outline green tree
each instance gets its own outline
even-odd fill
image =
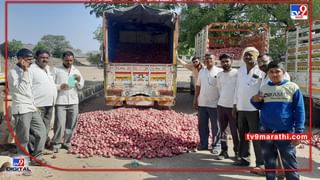
[[[86,59],[92,64],[97,64],[99,59],[99,54],[93,53],[89,52],[91,53],[87,53],[88,58]]]
[[[320,18],[320,1],[318,0],[312,0],[312,14],[313,20],[319,20]]]
[[[100,3],[96,1],[88,3],[85,3],[85,7],[91,9],[90,12],[90,14],[95,14],[97,18],[98,17],[102,17],[104,11],[114,8],[127,7],[129,7],[133,5],[134,4],[116,4]],[[154,8],[169,9],[175,9],[176,5],[163,3],[151,4],[153,3],[147,3],[144,5],[147,5]],[[134,2],[134,0],[130,0],[133,2]],[[141,4],[140,2],[139,4]]]
[[[58,35],[46,35],[41,38],[41,39],[37,44],[34,49],[35,50],[41,48],[48,50],[52,55],[54,57],[60,58],[61,57],[63,52],[67,50],[71,50],[72,48],[69,42],[69,41],[66,40],[64,36]]]
[[[22,42],[14,39],[13,40],[8,42],[8,57],[10,58],[16,56],[16,52],[17,53],[19,49],[23,48],[23,46]],[[5,43],[2,43],[0,46],[2,56],[5,56]]]
[[[285,32],[289,28],[293,28],[296,22],[290,19],[290,9],[289,4],[243,4],[239,3],[229,4],[203,4],[180,4],[167,6],[166,9],[178,9],[181,11],[180,16],[179,50],[180,54],[190,54],[194,48],[195,35],[206,25],[213,22],[256,22],[269,24],[270,28],[270,41],[269,52],[274,58],[279,57],[285,54],[286,48]],[[113,5],[107,4],[91,3],[86,6],[87,8],[91,8],[90,14],[94,14],[98,17],[102,15],[105,10],[116,7],[125,6],[131,6],[129,5]],[[313,11],[312,15],[314,19],[319,19],[320,15],[320,0],[313,0]],[[307,24],[308,21],[299,21],[299,23],[303,22]],[[160,3],[159,7],[163,7]],[[98,37],[102,37],[101,33]]]
[[[188,51],[189,48],[194,48],[194,38],[197,33],[206,25],[213,22],[254,22],[265,23],[269,24],[270,28],[270,46],[269,50],[271,55],[275,58],[284,54],[286,50],[285,45],[285,32],[288,27],[294,25],[294,22],[290,19],[289,12],[289,4],[264,4],[242,4],[236,3],[234,4],[224,4],[202,5],[200,4],[183,6],[180,17],[181,17],[181,26],[179,44],[179,53],[184,54]]]
[[[93,31],[94,37],[93,39],[96,39],[100,44],[100,48],[99,48],[102,52],[103,44],[103,36],[102,32],[103,34],[102,27],[100,24],[94,32]]]
[[[97,18],[98,17],[102,17],[104,11],[114,8],[127,7],[132,6],[132,4],[110,4],[92,3],[86,3],[85,7],[87,8],[91,8],[90,13],[91,14],[95,14]],[[102,52],[103,44],[103,34],[102,27],[100,24],[94,32],[93,33],[94,35],[94,39],[98,40],[98,41],[100,44],[100,49]],[[176,5],[166,4],[160,3],[158,4],[149,4],[151,7],[160,9],[175,9]]]
[[[36,51],[41,49],[42,50],[46,50],[50,52],[50,48],[47,46],[42,42],[38,42],[34,48],[33,47],[33,52],[37,52]]]

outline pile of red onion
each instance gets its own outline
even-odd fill
[[[222,54],[227,53],[231,55],[232,55],[234,60],[240,60],[241,58],[242,53],[243,49],[239,47],[230,47],[228,48],[214,49],[209,52],[213,53],[218,59]]]
[[[95,156],[100,156],[107,157],[114,156],[140,159],[144,157],[148,158],[165,157],[171,157],[194,149],[199,142],[197,123],[197,117],[195,116],[182,113],[178,113],[172,110],[168,110],[162,111],[154,109],[121,108],[108,111],[97,111],[80,114],[79,117],[76,131],[72,139],[72,146],[68,153],[77,154],[79,158],[83,158]]]
[[[312,136],[311,144],[316,147],[320,149],[320,132],[317,133]],[[301,142],[304,144],[309,145],[310,143],[311,142],[306,140]]]

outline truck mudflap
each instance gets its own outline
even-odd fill
[[[114,106],[121,106],[125,104],[127,105],[138,106],[151,106],[155,105],[156,101],[159,106],[174,106],[175,104],[175,98],[170,96],[158,97],[148,97],[142,96],[126,97],[108,96],[105,97],[106,103],[107,105]]]

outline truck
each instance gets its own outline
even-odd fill
[[[312,112],[313,124],[315,126],[320,126],[320,66],[320,21],[314,21],[312,28],[312,54],[309,53],[310,49],[309,42],[309,26],[301,23],[293,28],[289,29],[286,34],[287,50],[286,49],[285,62],[286,69],[290,76],[292,81],[296,83],[300,88],[305,98],[306,110],[307,116],[308,118],[309,98],[312,98],[312,103],[311,105],[313,113]],[[310,70],[310,57],[311,55],[312,65]],[[311,72],[312,80],[309,77]],[[311,88],[312,94],[310,91]]]
[[[260,54],[264,54],[269,52],[269,42],[270,30],[268,25],[264,23],[240,22],[219,22],[215,23],[211,23],[203,27],[201,31],[196,34],[195,39],[195,56],[200,57],[200,59],[204,60],[204,56],[208,53],[212,54],[216,56],[215,63],[217,66],[221,66],[217,58],[224,53],[227,53],[233,56],[233,62],[232,66],[235,68],[239,68],[241,64],[242,53],[245,47],[254,47],[259,50]],[[190,85],[191,91],[192,94],[194,89],[194,85],[193,78],[189,78],[191,79]]]
[[[10,144],[14,142],[12,137],[8,128],[8,124],[6,118],[5,104],[5,100],[7,100],[8,107],[8,116],[11,121],[11,98],[8,94],[7,98],[5,98],[5,91],[6,87],[5,74],[3,71],[5,65],[5,61],[4,57],[3,57],[0,52],[0,145],[5,145]]]
[[[233,56],[234,61],[233,63],[233,67],[239,67],[241,63],[242,50],[247,47],[254,47],[259,50],[260,54],[269,52],[269,34],[270,30],[268,25],[264,23],[240,22],[219,22],[215,23],[211,23],[203,27],[201,31],[196,34],[195,39],[195,55],[203,60],[206,53],[214,54],[217,58],[224,53],[228,53]],[[216,59],[217,66],[220,65]]]
[[[178,15],[174,11],[159,9],[155,9],[141,4],[123,8],[115,8],[105,11],[103,17],[103,48],[104,70],[104,90],[106,105],[113,106],[121,106],[125,105],[134,106],[165,106],[170,107],[174,105],[177,91],[177,84],[176,79],[177,75],[176,60],[176,51],[178,44],[178,32],[179,28]]]

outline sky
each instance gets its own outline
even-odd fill
[[[9,4],[8,9],[8,37],[10,42],[13,39],[19,40],[26,44],[30,43],[35,45],[44,35],[64,35],[74,49],[80,49],[85,53],[89,51],[95,51],[99,50],[99,42],[92,37],[94,37],[93,33],[98,26],[102,24],[102,18],[97,18],[89,13],[90,9],[85,7],[84,4],[24,4]],[[4,0],[0,0],[0,43],[4,42],[5,37],[4,30],[5,29],[4,24],[5,17],[4,16]]]

